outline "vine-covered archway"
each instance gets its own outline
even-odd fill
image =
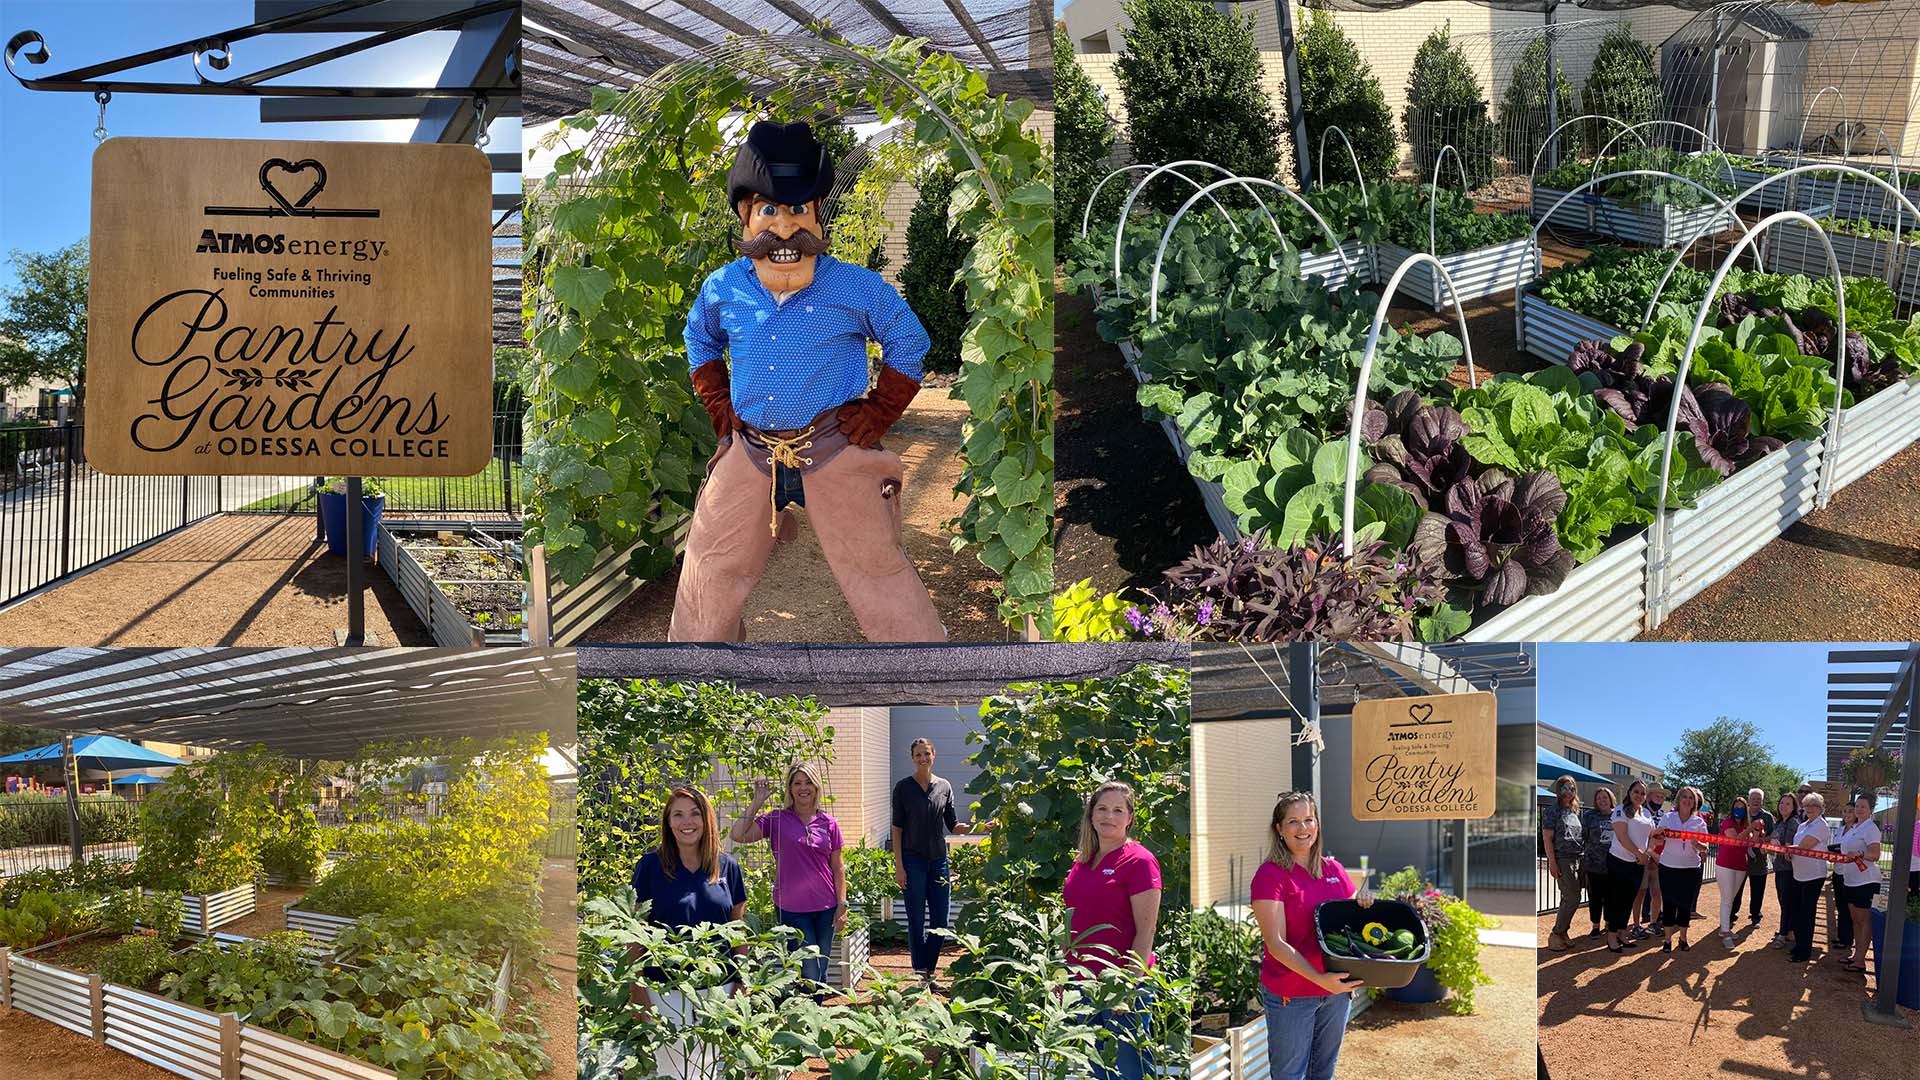
[[[870,51],[808,36],[760,36],[710,48],[697,61],[674,64],[627,92],[596,87],[590,108],[562,122],[561,132],[590,132],[588,146],[562,154],[529,203],[529,333],[539,358],[528,377],[532,411],[527,545],[544,544],[550,573],[569,584],[584,580],[604,553],[629,550],[627,573],[650,580],[672,567],[715,439],[688,377],[680,334],[686,311],[706,275],[735,256],[727,241],[738,226],[722,186],[736,144],[754,119],[851,115],[913,122],[913,142],[925,155],[944,157],[956,174],[949,226],[973,245],[961,269],[969,315],[955,395],[969,404],[958,493],[969,501],[953,524],[955,550],[967,545],[1004,581],[999,614],[1011,626],[1031,618],[1043,634],[1050,629],[1053,440],[1051,271],[1053,264],[1052,159],[1043,141],[1022,128],[1032,103],[989,96],[982,76],[907,38]]]

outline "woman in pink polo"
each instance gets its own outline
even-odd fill
[[[1273,811],[1269,855],[1252,877],[1251,902],[1263,943],[1260,977],[1264,996],[1271,1074],[1274,1080],[1331,1080],[1348,1019],[1353,992],[1362,986],[1361,979],[1345,973],[1326,973],[1324,957],[1313,930],[1313,910],[1322,901],[1354,898],[1363,908],[1372,905],[1373,895],[1364,886],[1356,890],[1342,864],[1325,854],[1315,800],[1310,792],[1282,792]]]
[[[779,924],[800,930],[799,938],[789,943],[794,950],[812,945],[818,953],[801,961],[802,976],[817,984],[816,994],[824,993],[835,936],[845,930],[849,910],[842,835],[836,820],[819,806],[824,789],[819,776],[809,765],[797,764],[790,768],[786,781],[787,803],[782,809],[761,813],[773,790],[770,780],[756,779],[753,800],[746,814],[734,822],[729,833],[737,846],[766,841],[771,848],[774,865],[773,898]]]
[[[1086,799],[1080,828],[1079,851],[1064,883],[1063,900],[1070,913],[1070,962],[1089,978],[1123,964],[1151,967],[1162,889],[1160,866],[1147,847],[1127,837],[1135,815],[1135,796],[1129,784],[1111,780],[1098,786]],[[1096,1066],[1093,1080],[1142,1080],[1151,1069],[1144,1021],[1150,1001],[1143,992],[1128,1013],[1101,1012],[1094,1022],[1115,1035],[1117,1071]]]

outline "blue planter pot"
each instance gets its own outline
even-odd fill
[[[347,555],[347,503],[345,494],[323,491],[318,494],[318,507],[329,554]],[[384,505],[384,496],[362,496],[363,511],[361,525],[363,555],[370,558],[373,554],[375,541]]]
[[[1899,1005],[1920,1010],[1920,921],[1908,920],[1904,929],[1899,969],[1899,992],[1896,999]],[[1875,981],[1889,977],[1890,969],[1883,956],[1888,915],[1876,909],[1871,911]]]
[[[1382,995],[1393,1001],[1412,1004],[1436,1003],[1445,997],[1446,990],[1438,981],[1431,968],[1423,963],[1416,972],[1412,980],[1403,987],[1385,990]]]

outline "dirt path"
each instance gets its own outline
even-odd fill
[[[1828,507],[1808,515],[1708,589],[1679,607],[1671,618],[1643,640],[1679,641],[1702,640],[1838,640],[1887,641],[1920,639],[1920,446],[1911,446],[1839,492]]]
[[[1535,1075],[1535,1063],[1527,1052],[1535,1049],[1535,956],[1529,949],[1484,945],[1480,954],[1483,969],[1494,981],[1475,990],[1475,1012],[1457,1016],[1440,1004],[1401,1004],[1381,997],[1350,1023],[1339,1057],[1338,1072],[1341,1077],[1473,1077],[1488,1080],[1525,1080]],[[1501,919],[1503,929],[1525,928],[1530,919]]]
[[[542,890],[543,924],[546,934],[546,950],[541,964],[556,983],[556,987],[536,986],[533,991],[548,1040],[547,1048],[554,1066],[539,1076],[553,1080],[576,1075],[578,1009],[576,993],[577,972],[578,912],[577,871],[572,860],[547,860]]]
[[[333,630],[346,627],[346,567],[344,558],[326,555],[310,515],[234,515],[214,517],[0,612],[0,643],[9,646],[334,646]],[[384,572],[369,566],[365,623],[380,645],[433,645],[431,638]]]
[[[0,1010],[0,1060],[5,1062],[5,1075],[16,1080],[101,1080],[102,1076],[118,1080],[169,1080],[173,1074],[18,1010]]]
[[[969,551],[953,552],[944,523],[964,509],[964,500],[951,494],[963,468],[961,429],[968,414],[965,402],[946,399],[944,388],[924,390],[884,443],[906,462],[902,509],[908,551],[954,641],[1002,641],[1008,638],[995,613],[998,578]],[[777,545],[764,576],[749,597],[745,608],[749,641],[857,642],[864,640],[802,511],[797,514],[801,530],[793,543]],[[666,640],[678,570],[636,592],[580,638],[588,642],[645,642]]]
[[[1867,977],[1840,970],[1826,941],[1833,908],[1830,890],[1823,890],[1812,964],[1789,962],[1786,950],[1768,947],[1779,911],[1769,900],[1758,932],[1742,919],[1736,946],[1730,953],[1717,938],[1718,889],[1710,878],[1701,890],[1698,909],[1705,916],[1691,924],[1692,949],[1661,954],[1657,940],[1616,956],[1606,951],[1601,937],[1576,937],[1574,951],[1555,954],[1544,949],[1551,920],[1539,921],[1539,1041],[1555,1077],[1670,1075],[1815,1078],[1819,1080],[1912,1076],[1914,1050],[1920,1049],[1912,1030],[1868,1024],[1859,1009],[1871,984]],[[1576,931],[1588,926],[1584,913],[1574,923]]]

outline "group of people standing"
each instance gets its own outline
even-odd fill
[[[1617,955],[1657,935],[1663,952],[1691,949],[1688,923],[1695,918],[1708,848],[1713,846],[1713,873],[1719,898],[1719,935],[1724,948],[1737,946],[1735,921],[1745,891],[1749,925],[1759,925],[1770,873],[1781,919],[1771,944],[1799,963],[1810,959],[1821,888],[1832,880],[1837,913],[1836,953],[1845,969],[1864,973],[1871,905],[1880,888],[1881,835],[1871,794],[1862,794],[1844,807],[1838,832],[1827,819],[1823,796],[1806,786],[1781,794],[1770,811],[1758,787],[1739,797],[1714,826],[1697,787],[1683,786],[1667,807],[1664,791],[1633,779],[1618,797],[1606,786],[1595,791],[1593,807],[1582,808],[1574,779],[1564,775],[1554,783],[1555,802],[1543,811],[1540,828],[1550,871],[1559,885],[1560,902],[1547,947],[1556,952],[1572,948],[1568,935],[1584,891],[1594,934],[1604,933],[1607,950]],[[1808,852],[1767,852],[1739,843],[1710,843],[1674,833],[1710,834],[1736,841],[1769,843]],[[1831,851],[1853,858],[1837,862],[1814,855]]]
[[[1135,821],[1136,795],[1126,783],[1110,780],[1089,793],[1084,803],[1076,856],[1061,888],[1070,915],[1070,963],[1087,978],[1124,963],[1152,967],[1161,893],[1160,865],[1152,852],[1129,835]],[[821,807],[824,786],[812,768],[801,763],[788,769],[783,806],[767,810],[775,789],[768,779],[755,780],[751,804],[726,832],[736,848],[764,842],[770,847],[777,922],[797,929],[789,948],[817,950],[800,959],[802,977],[823,997],[834,940],[845,930],[849,910],[843,836],[838,822]],[[720,829],[712,800],[696,786],[673,787],[661,812],[657,846],[641,857],[631,877],[634,894],[652,924],[683,928],[744,920],[747,900],[746,874],[738,860],[720,848]],[[951,890],[946,837],[975,830],[959,822],[952,783],[933,773],[936,748],[924,737],[909,747],[916,770],[896,783],[893,791],[891,835],[895,878],[907,903],[909,951],[915,976],[931,993],[940,991],[936,978],[946,928]],[[1143,1080],[1153,1069],[1143,1020],[1151,1000],[1142,996],[1130,1009],[1099,1013],[1093,1022],[1110,1034],[1107,1048],[1118,1067],[1097,1071],[1095,1080]],[[634,1004],[678,1028],[692,1024],[694,1001],[668,987],[664,972],[647,965],[631,994]],[[695,1057],[701,1051],[684,1041],[656,1056],[655,1071],[670,1078],[697,1075]]]

